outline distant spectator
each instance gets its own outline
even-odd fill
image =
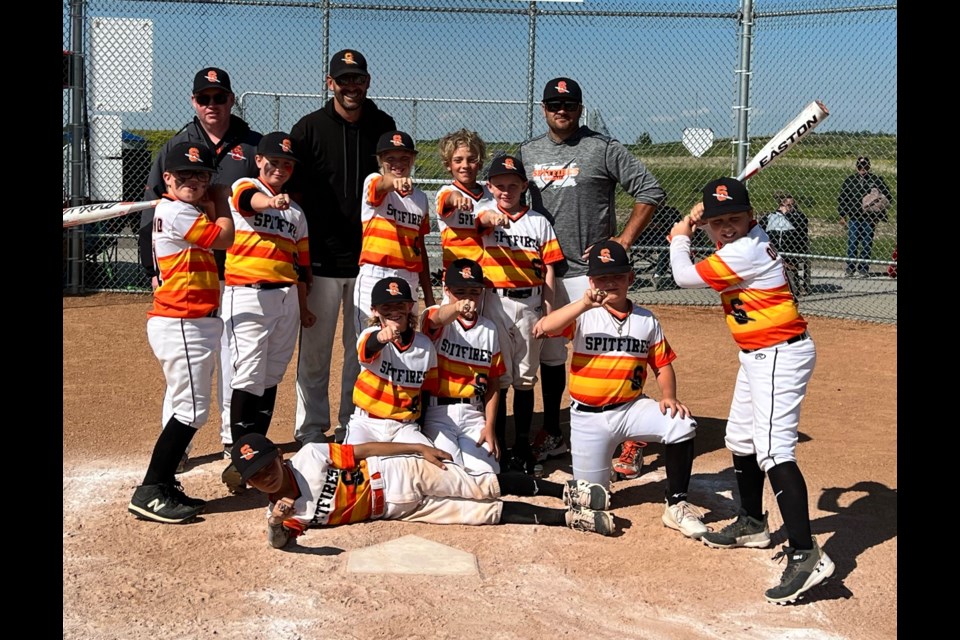
[[[777,191],[773,196],[779,207],[774,212],[760,215],[758,223],[767,233],[774,248],[780,253],[803,254],[799,256],[783,256],[784,261],[791,276],[791,282],[795,287],[796,295],[806,295],[810,292],[811,270],[809,258],[805,257],[809,252],[810,244],[807,217],[796,206],[795,199],[791,194]]]
[[[871,167],[870,158],[861,155],[856,162],[856,173],[846,177],[840,189],[837,201],[837,209],[842,224],[846,224],[848,231],[846,277],[868,277],[869,265],[866,261],[871,260],[874,234],[877,223],[887,219],[887,209],[894,199],[887,186],[881,177],[870,172]]]

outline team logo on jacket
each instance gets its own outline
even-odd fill
[[[241,145],[237,145],[229,151],[229,155],[232,160],[242,161],[246,160],[243,149]]]
[[[716,192],[712,195],[719,201],[732,200],[733,198],[728,193],[728,188],[724,185],[718,185]]]
[[[556,86],[557,91],[562,94],[565,93],[570,93],[569,89],[568,89],[566,81],[560,81]]]
[[[249,444],[244,444],[240,450],[241,456],[244,460],[251,461],[258,452],[252,449],[252,448]]]
[[[394,282],[390,282],[388,286],[388,293],[393,296],[397,296],[401,295],[398,284]]]
[[[606,263],[615,261],[610,254],[610,250],[606,248],[603,249],[602,248],[598,257],[600,261]]]
[[[207,72],[206,77],[206,81],[213,83],[220,83],[218,76],[216,71],[211,69]]]
[[[346,51],[342,60],[345,64],[357,64],[354,58],[354,52]]]
[[[196,147],[190,147],[186,156],[189,161],[193,163],[197,163],[201,162],[200,153],[199,149]]]

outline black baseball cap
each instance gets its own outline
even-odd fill
[[[703,203],[704,207],[701,219],[707,219],[726,214],[748,211],[752,209],[746,187],[739,179],[723,177],[708,183],[703,190]]]
[[[329,69],[329,74],[332,78],[336,79],[342,76],[351,74],[368,75],[366,58],[356,50],[348,49],[344,49],[334,54],[331,58]]]
[[[409,284],[405,279],[398,277],[389,277],[379,280],[373,287],[371,293],[371,305],[374,306],[396,302],[413,302],[413,295]]]
[[[414,141],[410,135],[401,131],[390,131],[381,135],[378,141],[376,149],[376,154],[394,150],[403,150],[418,153],[415,147]]]
[[[207,89],[220,89],[229,93],[232,93],[230,78],[227,72],[221,69],[214,67],[208,67],[201,70],[195,75],[193,87],[193,94],[196,94]]]
[[[481,266],[473,260],[462,258],[452,262],[445,272],[444,283],[447,288],[462,287],[485,287],[483,272]]]
[[[527,181],[525,169],[521,161],[513,156],[503,155],[493,159],[488,170],[488,179],[500,175],[506,175],[510,174],[519,176],[522,180]]]
[[[859,169],[863,168],[869,170],[871,166],[869,157],[865,156],[858,156],[856,163],[856,168]]]
[[[275,444],[263,435],[258,433],[247,433],[238,439],[234,444],[231,450],[231,461],[241,475],[241,479],[245,482],[252,476],[272,462],[279,454],[279,450]]]
[[[588,268],[587,275],[591,276],[630,273],[633,269],[626,251],[620,243],[612,240],[606,240],[595,244],[590,249],[588,256]]]
[[[544,88],[542,101],[545,102],[552,100],[570,100],[582,103],[582,93],[580,85],[575,81],[569,78],[563,77],[558,77],[549,81]]]
[[[259,142],[257,149],[257,154],[264,156],[269,156],[280,157],[294,161],[298,160],[293,151],[293,145],[290,134],[280,131],[276,131],[264,135]]]
[[[215,165],[212,151],[204,145],[193,142],[182,142],[174,145],[165,156],[163,171],[170,172],[184,170],[215,172]]]

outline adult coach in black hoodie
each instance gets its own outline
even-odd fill
[[[362,228],[360,214],[363,179],[378,168],[375,154],[377,140],[383,133],[397,129],[394,120],[366,97],[371,82],[364,56],[355,50],[345,49],[332,55],[326,82],[334,96],[324,107],[303,117],[291,129],[299,161],[290,183],[290,190],[305,212],[309,227],[313,280],[308,296],[308,304],[318,315],[314,327],[301,329],[297,378],[297,402],[295,436],[300,442],[326,442],[324,434],[331,426],[328,390],[333,341],[335,336],[338,310],[342,310],[342,336],[344,359],[342,368],[338,424],[345,427],[353,410],[352,393],[359,371],[359,364],[355,356],[356,340],[353,319],[353,298],[361,246]]]

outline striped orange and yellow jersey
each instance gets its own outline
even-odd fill
[[[795,298],[790,289],[782,259],[770,244],[768,234],[754,222],[748,234],[733,242],[720,246],[715,253],[695,265],[696,271],[707,285],[719,292],[728,327],[740,348],[750,350],[762,348],[777,344],[806,331],[807,323],[800,313]]]
[[[573,350],[569,388],[571,398],[586,405],[597,406],[627,402],[641,397],[647,376],[647,363],[651,364],[658,369],[671,363],[677,357],[664,336],[659,322],[652,312],[634,304],[630,312],[622,314],[604,307],[589,309],[578,317],[576,322],[565,328],[561,335],[572,340]]]
[[[288,210],[267,209],[263,212],[240,209],[240,202],[245,193],[253,191],[272,197],[277,194],[268,185],[255,178],[241,178],[233,184],[230,205],[235,227],[235,239],[231,248],[227,251],[225,283],[232,286],[260,283],[297,283],[298,277],[294,264],[309,268],[310,263],[307,221],[301,208],[292,202]]]
[[[283,522],[284,526],[293,532],[294,537],[311,527],[330,526],[370,520],[373,512],[373,494],[366,460],[355,461],[353,446],[349,445],[309,443],[305,445],[284,464],[284,469],[299,491],[299,495],[295,498],[292,515]],[[268,517],[279,496],[269,495],[270,505],[267,510]]]
[[[486,280],[495,288],[529,288],[543,285],[546,274],[545,266],[563,261],[564,257],[552,225],[546,217],[537,211],[524,207],[514,214],[508,213],[498,206],[497,210],[510,218],[510,227],[486,227],[482,232],[485,253],[480,263]]]
[[[371,417],[401,421],[416,421],[422,412],[421,391],[437,393],[437,357],[432,341],[421,333],[415,331],[413,339],[409,344],[402,346],[395,342],[387,344],[371,358],[365,358],[366,340],[374,340],[381,327],[373,326],[364,330],[358,338],[357,349],[361,370],[354,389],[353,400],[355,406],[367,412]]]
[[[376,194],[376,186],[383,177],[380,173],[368,175],[363,184],[364,199],[361,206],[362,242],[359,264],[369,264],[390,268],[403,269],[415,273],[423,271],[420,239],[429,232],[428,202],[425,194],[416,188],[406,197],[394,191],[389,192],[380,199]]]
[[[218,274],[213,252],[210,247],[220,234],[220,227],[212,223],[199,209],[165,194],[155,209],[152,231],[152,241],[154,261],[158,269],[159,286],[154,291],[153,305],[147,316],[186,318],[198,318],[207,316],[219,307],[220,293]]]
[[[422,332],[434,342],[437,353],[438,387],[436,395],[440,397],[457,398],[484,397],[491,378],[499,378],[505,371],[495,324],[487,318],[480,316],[471,324],[459,317],[447,325],[435,324],[434,319],[440,306],[432,306],[424,312],[422,320]]]
[[[447,269],[454,260],[465,258],[480,263],[484,252],[477,216],[480,212],[487,210],[496,210],[496,202],[486,185],[476,184],[480,192],[475,193],[457,181],[452,184],[443,186],[436,194],[436,210],[441,239],[443,269]],[[459,194],[471,199],[473,206],[473,211],[445,211],[447,202],[452,194]]]

